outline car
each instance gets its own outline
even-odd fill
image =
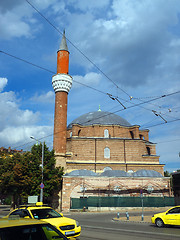
[[[75,220],[70,218],[64,217],[62,213],[59,213],[52,208],[44,205],[40,202],[38,202],[34,205],[30,205],[22,206],[10,212],[6,217],[10,218],[15,216],[19,216],[21,218],[28,218],[42,220],[54,226],[65,235],[69,238],[72,237],[76,237],[80,236],[81,231],[81,227],[78,222],[78,221]]]
[[[165,225],[175,225],[180,226],[180,206],[175,206],[164,212],[156,214],[153,215],[151,219],[151,222],[157,226],[158,227],[163,227]]]
[[[0,239],[3,240],[15,240],[13,239],[20,240],[51,240],[56,239],[63,240],[67,240],[69,239],[65,236],[55,227],[46,222],[39,220],[40,221],[33,219],[21,219],[23,218],[9,219],[1,218],[0,221]]]

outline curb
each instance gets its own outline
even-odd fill
[[[133,223],[142,223],[140,224],[144,223],[147,224],[151,224],[151,222],[149,221],[144,221],[136,220],[138,221],[132,220],[128,220],[122,219],[114,218],[111,220],[118,222],[119,221],[120,222]]]

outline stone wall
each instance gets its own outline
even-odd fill
[[[142,189],[144,195],[161,197],[164,196],[171,196],[170,183],[170,179],[162,177],[163,178],[151,178],[145,177],[133,178],[121,177],[123,178],[113,177],[73,177],[65,176],[63,177],[62,200],[62,211],[70,211],[70,202],[71,198],[79,198],[84,195],[89,196],[109,196],[109,192],[113,196],[140,196],[140,190]],[[147,191],[148,187],[153,188],[153,192],[149,194]],[[118,193],[114,190],[118,187],[120,191]],[[86,191],[82,191],[83,188]]]

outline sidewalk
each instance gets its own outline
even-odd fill
[[[147,213],[150,208],[145,208],[143,214],[143,222],[142,219],[142,214],[141,209],[134,209],[128,210],[129,216],[129,220],[127,220],[126,214],[125,210],[124,212],[120,212],[119,216],[119,218],[117,214],[117,216],[113,218],[113,221],[117,221],[132,222],[147,223],[151,223],[151,218],[153,214],[154,214],[158,213],[163,212],[170,208],[171,207],[159,207],[155,208],[151,208],[152,212],[152,215],[148,215],[150,214]],[[137,216],[132,215],[130,214],[134,214],[131,212],[138,212]]]
[[[142,220],[142,216],[129,216],[129,220],[127,220],[127,217],[123,217],[125,216],[121,217],[117,218],[118,217],[114,218],[113,217],[113,221],[119,221],[128,222],[132,222],[147,223],[151,223],[151,216],[144,216],[143,221]]]

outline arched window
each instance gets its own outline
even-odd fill
[[[80,136],[81,130],[81,128],[78,132],[78,136]]]
[[[104,150],[104,158],[110,158],[110,150],[107,146]]]
[[[150,155],[151,155],[151,152],[150,147],[146,147],[147,151],[147,154]]]
[[[103,172],[110,170],[112,170],[112,168],[108,166],[109,167],[105,167],[103,170]]]
[[[109,133],[108,129],[105,129],[104,132],[104,138],[109,138]]]

